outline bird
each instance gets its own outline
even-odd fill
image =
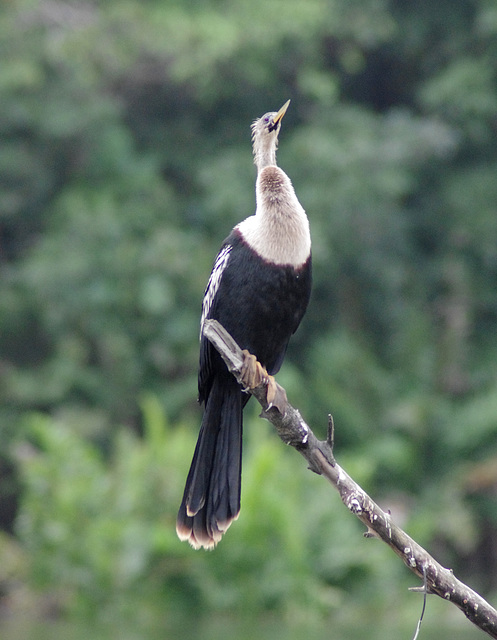
[[[312,277],[311,238],[308,218],[295,193],[291,180],[275,162],[281,123],[289,105],[289,100],[276,112],[268,112],[253,122],[251,127],[254,161],[257,170],[256,187],[256,211],[234,227],[223,243],[214,263],[204,294],[202,304],[198,382],[199,401],[203,406],[203,415],[198,438],[177,518],[176,531],[180,540],[188,541],[193,548],[213,549],[240,512],[243,409],[250,396],[232,375],[216,350],[202,333],[206,319],[217,319],[246,353],[256,357],[247,363],[247,379],[254,375],[253,365],[256,358],[262,369],[263,378],[268,384],[268,399],[274,396],[274,375],[281,367],[291,335],[297,330],[309,303]]]

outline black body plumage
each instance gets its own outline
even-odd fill
[[[223,244],[215,262],[204,296],[202,322],[207,318],[217,319],[233,337],[242,349],[248,349],[272,375],[280,369],[291,336],[296,330],[306,310],[311,291],[311,261],[307,219],[285,174],[274,165],[266,168],[282,174],[287,192],[277,206],[282,211],[261,211],[259,201],[256,215],[237,226]],[[180,538],[188,540],[193,547],[213,548],[240,510],[242,431],[242,410],[250,396],[242,390],[215,349],[201,333],[199,372],[199,399],[205,408],[199,436],[178,516],[177,531]],[[258,223],[266,214],[276,220],[275,234],[281,226],[281,237],[272,237],[268,245]],[[286,233],[284,224],[278,225],[277,215],[296,217],[298,234]],[[281,255],[293,256],[295,251],[308,256],[301,263],[281,262]],[[276,139],[281,118],[274,124],[276,114],[265,114],[273,117],[266,131]],[[276,259],[272,261],[270,251],[274,245]],[[258,167],[260,180],[265,167]],[[305,252],[300,246],[305,241]],[[293,241],[300,245],[291,247]]]
[[[246,349],[256,356],[258,360],[271,375],[277,373],[281,366],[290,337],[298,327],[306,309],[309,300],[311,281],[311,264],[310,257],[299,269],[289,265],[275,265],[263,259],[245,243],[239,231],[235,229],[225,242],[231,248],[228,260],[221,277],[218,289],[207,317],[217,319],[232,336],[242,349]],[[211,352],[218,353],[203,336],[201,342],[199,389],[201,401],[205,390],[209,385],[207,380],[203,380],[202,372],[210,370],[209,361],[212,357]]]

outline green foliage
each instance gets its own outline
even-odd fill
[[[89,611],[97,605],[103,617],[114,607],[116,614],[126,597],[136,592],[149,597],[159,586],[156,579],[146,583],[143,579],[152,568],[154,559],[160,554],[170,552],[176,545],[172,515],[163,507],[171,503],[178,492],[178,480],[173,474],[173,457],[185,452],[190,443],[183,430],[166,431],[152,402],[147,400],[146,431],[142,440],[123,430],[116,434],[115,445],[110,461],[106,461],[96,447],[61,424],[53,423],[41,416],[32,416],[27,432],[37,448],[23,454],[21,462],[22,478],[25,488],[25,500],[18,522],[18,532],[33,561],[31,569],[35,585],[47,589],[59,589],[64,605],[74,610],[84,606]]]
[[[309,536],[316,540],[316,531],[306,526],[320,499],[295,472],[290,460],[274,437],[268,438],[258,424],[247,444],[244,495],[244,515],[221,549],[211,554],[196,554],[194,563],[189,548],[179,542],[174,532],[174,521],[184,473],[194,442],[194,434],[184,428],[167,426],[156,399],[144,400],[145,426],[143,437],[139,438],[124,430],[116,434],[111,458],[106,461],[96,447],[63,425],[34,414],[29,420],[26,433],[35,447],[23,451],[20,460],[22,480],[25,488],[23,505],[18,521],[18,534],[31,559],[30,574],[38,588],[60,591],[63,605],[74,611],[82,607],[91,612],[96,605],[102,618],[123,615],[119,608],[131,597],[140,596],[142,606],[148,600],[161,608],[169,606],[170,610],[193,595],[198,605],[233,610],[276,608],[281,610],[298,593],[317,590],[310,553]],[[165,603],[160,596],[165,586],[176,581],[174,602]],[[315,503],[308,513],[301,507],[311,495]],[[302,608],[309,604],[310,594],[302,600]],[[233,588],[243,575],[239,589]]]
[[[320,478],[310,475],[292,449],[286,449],[261,420],[249,420],[246,431],[242,514],[215,552],[195,552],[176,538],[173,527],[185,472],[196,435],[182,426],[170,427],[156,398],[148,397],[143,401],[144,433],[140,438],[123,429],[115,434],[111,456],[107,461],[97,447],[62,424],[34,414],[28,420],[25,431],[31,443],[18,451],[24,497],[17,528],[22,547],[23,571],[32,586],[50,596],[71,618],[97,625],[152,632],[166,623],[172,626],[181,610],[196,618],[208,612],[256,617],[277,615],[284,624],[318,628],[331,616],[335,617],[345,605],[352,610],[379,607],[368,614],[371,620],[380,619],[398,592],[399,582],[406,583],[406,570],[384,546],[361,537],[362,527],[341,504],[337,494]],[[444,532],[457,530],[457,545],[471,548],[474,537],[473,518],[463,519],[453,507],[459,493],[452,491],[450,508],[445,495],[426,496],[419,504],[432,505],[419,510],[408,526],[423,540],[437,533],[439,521],[435,514],[443,511]],[[371,452],[359,453],[350,466],[361,477],[358,468],[371,462]],[[406,608],[405,615],[414,622],[418,601]],[[342,622],[348,630],[358,625],[347,618]]]
[[[401,506],[412,532],[441,551],[441,561],[495,590],[496,535],[495,476],[491,470],[496,458],[497,259],[495,114],[497,103],[497,14],[493,0],[447,0],[412,3],[383,0],[298,0],[43,2],[15,0],[0,11],[0,135],[0,477],[0,525],[11,531],[17,502],[21,501],[18,529],[22,546],[0,545],[1,560],[15,557],[43,589],[63,588],[67,610],[90,609],[97,600],[113,615],[135,598],[164,609],[188,602],[220,612],[248,607],[302,618],[309,602],[320,612],[343,602],[344,592],[357,592],[360,605],[395,598],[384,585],[397,583],[398,574],[370,551],[358,552],[348,514],[328,516],[328,499],[320,485],[295,474],[295,460],[259,428],[247,437],[242,516],[215,554],[195,555],[174,540],[173,521],[199,418],[195,405],[198,322],[201,296],[216,250],[232,226],[255,209],[249,125],[253,118],[292,99],[281,136],[280,159],[309,215],[313,237],[314,285],[310,309],[290,347],[280,380],[316,431],[332,411],[337,427],[337,454],[348,470],[374,494]],[[154,396],[177,427],[165,427],[154,399],[141,407],[139,398]],[[28,437],[36,444],[36,456],[22,445]]]
[[[189,590],[196,590],[198,603],[227,610],[249,608],[286,608],[296,597],[304,610],[320,588],[314,572],[340,578],[340,572],[321,563],[319,556],[326,546],[326,527],[334,522],[333,529],[342,537],[352,521],[346,517],[331,518],[319,508],[328,489],[318,489],[301,473],[296,473],[292,459],[273,436],[269,437],[255,424],[247,445],[242,517],[217,552],[196,554],[194,563],[189,548],[178,541],[174,533],[174,519],[181,489],[180,480],[194,443],[194,434],[183,429],[167,427],[156,400],[149,398],[145,403],[145,431],[141,439],[124,430],[116,434],[112,457],[106,462],[96,447],[62,425],[36,415],[30,418],[27,432],[36,447],[24,452],[20,460],[25,496],[18,522],[18,533],[32,561],[31,570],[35,583],[42,588],[60,588],[68,607],[78,607],[83,601],[90,611],[97,603],[101,612],[108,615],[125,595],[139,592],[141,585],[147,587],[146,596],[160,592],[160,585],[178,575]],[[368,559],[350,553],[352,565],[362,566]],[[352,571],[350,563],[340,561],[343,570]],[[237,590],[232,588],[242,576],[243,580]],[[315,528],[307,525],[315,520]]]

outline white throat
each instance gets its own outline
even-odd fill
[[[284,172],[276,166],[267,166],[259,172],[256,184],[256,214],[244,220],[236,227],[241,233],[246,243],[258,254],[267,261],[277,265],[287,265],[297,268],[303,265],[309,257],[311,249],[311,242],[309,224],[306,214],[296,196],[290,180]]]

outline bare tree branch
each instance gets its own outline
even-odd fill
[[[263,383],[249,391],[259,402],[263,409],[262,416],[273,424],[282,440],[296,449],[305,457],[311,470],[327,478],[337,489],[345,506],[367,526],[366,537],[378,537],[394,550],[402,559],[408,568],[422,579],[425,573],[428,592],[435,594],[451,602],[461,609],[468,619],[492,638],[497,638],[497,611],[478,594],[455,577],[452,570],[444,568],[425,550],[392,521],[390,514],[382,510],[366,493],[335,461],[333,455],[333,422],[330,416],[328,435],[326,442],[318,440],[310,428],[303,420],[298,410],[287,404],[283,415],[276,407],[267,408],[267,384]],[[204,334],[219,352],[233,375],[241,382],[240,374],[243,362],[243,355],[241,350],[233,339],[216,320],[207,320],[204,326]]]

